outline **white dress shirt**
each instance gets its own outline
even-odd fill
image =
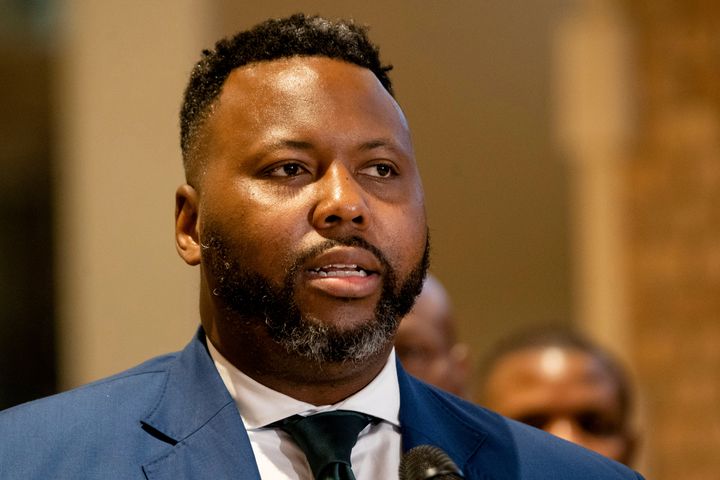
[[[262,480],[311,480],[313,476],[304,454],[287,433],[267,425],[295,414],[306,415],[341,409],[361,412],[381,419],[380,423],[369,425],[359,434],[357,444],[352,450],[351,459],[353,471],[358,480],[397,479],[401,454],[401,439],[399,419],[400,399],[394,349],[390,354],[385,366],[374,380],[360,391],[340,402],[332,405],[318,406],[303,402],[269,388],[257,382],[240,371],[222,356],[208,339],[207,345],[216,367],[231,396],[235,401],[247,432]]]

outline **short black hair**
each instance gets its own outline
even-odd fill
[[[599,361],[616,384],[617,388],[617,394],[620,410],[623,416],[623,422],[627,422],[633,405],[633,394],[628,374],[619,361],[607,351],[585,336],[578,332],[569,328],[543,326],[522,331],[511,336],[498,343],[481,362],[479,366],[478,377],[479,392],[484,398],[486,385],[496,365],[509,354],[530,349],[555,347],[565,350],[575,350],[589,355]]]
[[[203,50],[202,56],[193,69],[185,92],[180,114],[181,146],[186,176],[189,182],[195,176],[192,150],[201,126],[210,114],[211,106],[220,94],[223,84],[233,69],[255,62],[298,56],[322,56],[345,61],[371,70],[386,90],[393,96],[392,85],[388,73],[392,66],[382,66],[379,57],[379,48],[371,43],[367,35],[367,27],[357,25],[351,20],[332,21],[318,16],[309,16],[299,13],[285,18],[268,20],[228,38],[218,41],[213,50]]]

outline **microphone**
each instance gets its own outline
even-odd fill
[[[420,445],[411,449],[405,454],[401,460],[399,470],[399,480],[447,480],[464,479],[462,472],[445,452],[437,447],[429,445]]]

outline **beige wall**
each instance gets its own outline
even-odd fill
[[[202,1],[188,0],[170,2],[69,0],[62,4],[61,41],[58,48],[57,129],[59,143],[56,199],[57,209],[60,382],[62,387],[76,385],[128,367],[155,354],[179,349],[188,341],[197,323],[196,272],[185,266],[174,251],[173,223],[174,191],[183,179],[178,143],[177,113],[186,78],[199,49],[206,43],[208,17]]]
[[[575,320],[583,330],[629,362],[631,346],[628,321],[624,245],[625,214],[623,169],[627,161],[628,151],[635,129],[634,74],[635,68],[632,57],[632,37],[624,13],[612,2],[605,0],[579,0],[564,16],[554,32],[553,81],[554,101],[553,118],[558,144],[562,148],[570,170],[569,181],[571,195],[568,207],[571,214],[572,252],[574,263],[573,279],[576,311]]]

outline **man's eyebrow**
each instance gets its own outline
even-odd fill
[[[277,150],[285,148],[304,150],[308,150],[313,148],[313,146],[310,142],[290,139],[281,139],[271,143],[266,149],[267,151]]]
[[[393,150],[397,149],[396,143],[386,139],[379,138],[381,139],[376,139],[365,142],[361,144],[358,149],[361,151],[366,151],[371,150],[377,148],[388,148]]]
[[[317,147],[311,142],[302,140],[288,139],[279,139],[268,144],[262,151],[269,152],[284,149],[311,150]],[[383,138],[378,138],[363,142],[358,145],[357,150],[361,152],[370,151],[379,148],[386,148],[394,151],[401,150],[395,141]]]

